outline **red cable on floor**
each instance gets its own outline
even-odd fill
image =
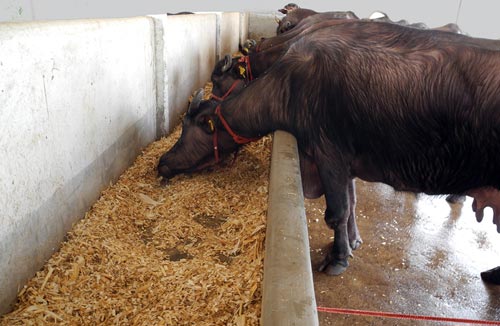
[[[404,314],[385,312],[370,311],[353,309],[335,308],[317,307],[318,312],[323,312],[339,314],[360,315],[376,317],[381,317],[403,319],[418,320],[422,320],[442,322],[465,323],[469,324],[492,325],[500,325],[500,321],[475,320],[458,318],[437,317],[433,316],[424,316],[418,315]]]

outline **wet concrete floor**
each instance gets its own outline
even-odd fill
[[[323,221],[325,205],[323,196],[316,200],[306,200],[306,212],[308,220],[311,254],[317,303],[318,307],[342,308],[416,315],[481,320],[500,321],[500,286],[485,284],[480,277],[480,272],[500,265],[500,236],[492,222],[492,212],[488,209],[482,222],[478,223],[471,208],[472,198],[468,197],[464,203],[450,204],[442,197],[396,192],[390,187],[379,183],[369,183],[356,179],[357,200],[356,215],[363,243],[350,260],[350,267],[340,276],[329,276],[316,271],[334,236]],[[467,325],[458,323],[411,320],[338,314],[319,312],[320,325]]]

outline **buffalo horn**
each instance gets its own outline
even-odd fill
[[[193,93],[193,98],[190,104],[188,109],[187,114],[190,115],[194,114],[199,107],[200,104],[203,99],[204,95],[204,91],[203,88],[199,88],[201,89],[196,90],[194,94]]]
[[[231,55],[227,54],[225,56],[224,63],[223,67],[221,69],[222,73],[226,72],[227,71],[231,68],[232,60],[232,59]]]

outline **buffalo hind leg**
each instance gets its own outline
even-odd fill
[[[459,203],[463,203],[465,200],[466,199],[464,195],[461,195],[451,194],[446,197],[446,201],[452,204]]]
[[[358,229],[355,215],[356,195],[355,188],[354,179],[352,179],[349,184],[349,189],[348,187],[349,195],[349,214],[347,228],[348,226],[348,231],[349,243],[352,250],[358,249],[361,245],[363,241],[362,240]]]

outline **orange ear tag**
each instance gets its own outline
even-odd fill
[[[209,119],[208,122],[210,129],[211,132],[213,133],[215,131],[215,127],[213,122],[212,119]]]
[[[243,66],[239,66],[239,72],[242,77],[245,77],[246,70]]]

